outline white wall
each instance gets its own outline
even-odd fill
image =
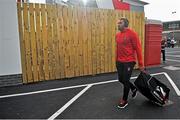
[[[20,51],[18,27],[17,11],[16,0],[0,0],[0,76],[3,75],[19,74],[22,73],[21,66]]]
[[[112,0],[96,0],[98,7],[98,8],[107,9],[114,9],[114,6]]]

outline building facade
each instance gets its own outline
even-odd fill
[[[163,36],[166,36],[166,38],[173,39],[173,38],[177,41],[177,45],[180,46],[180,21],[170,21],[168,22],[163,22]]]

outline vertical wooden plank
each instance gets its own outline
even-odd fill
[[[112,45],[112,53],[113,53],[111,58],[112,64],[111,68],[109,72],[114,72],[116,70],[115,63],[115,50],[116,50],[115,46],[116,46],[115,38],[117,27],[117,23],[116,25],[117,19],[115,17],[116,14],[114,12],[112,15],[113,20],[112,21],[112,30],[113,28],[112,33],[112,37],[111,41]]]
[[[94,39],[93,43],[94,51],[94,60],[93,58],[94,62],[94,68],[95,74],[99,73],[97,71],[99,70],[97,69],[98,67],[97,63],[98,65],[97,56],[98,58],[97,50],[98,46],[97,35],[98,34],[97,31],[97,25],[98,27],[97,18],[97,13],[98,15],[97,10],[94,10],[94,16],[95,14],[94,19]]]
[[[143,42],[143,47],[145,47],[145,13],[142,13],[142,24],[143,34],[142,32],[143,38],[143,40],[144,44]],[[145,49],[146,48],[144,48],[143,53]]]
[[[89,50],[90,48],[89,43],[88,39],[89,41],[89,35],[87,34],[90,34],[89,30],[88,26],[89,28],[88,21],[88,16],[89,18],[88,14],[89,14],[88,8],[84,8],[86,9],[86,41],[85,45],[87,46],[86,51],[86,64],[87,74],[88,76],[90,71],[89,70]]]
[[[113,26],[111,27],[116,28],[114,29],[114,32],[112,32],[112,36],[115,37],[116,33],[120,31],[118,31],[117,22],[118,19],[120,19],[121,17],[125,17],[124,12],[123,11],[120,11],[119,13],[115,12],[114,17],[115,20],[113,20],[113,23],[115,22],[115,24],[113,24]],[[114,47],[115,49],[114,50],[116,50],[116,42],[112,42],[112,47]],[[113,35],[114,34],[114,35]],[[115,47],[114,46],[115,46]]]
[[[101,73],[102,65],[102,56],[101,52],[102,54],[102,49],[100,48],[102,48],[103,34],[103,20],[102,22],[103,14],[103,10],[98,9],[100,10],[98,10],[99,16],[99,33],[98,38],[99,36],[98,40],[99,46],[99,51],[98,49],[99,54],[97,59],[99,60],[99,66],[98,64],[99,68],[99,73]]]
[[[42,28],[41,32],[43,48],[43,56],[44,66],[43,68],[44,72],[45,80],[49,80],[50,76],[49,75],[49,69],[48,54],[48,38],[47,36],[48,32],[47,23],[48,25],[47,20],[47,10],[45,5],[43,3],[41,6],[41,18]]]
[[[56,67],[55,62],[56,61],[55,58],[55,45],[54,40],[55,42],[54,26],[54,5],[50,5],[50,20],[51,26],[50,27],[51,31],[50,35],[51,33],[51,39],[50,40],[52,41],[49,41],[50,51],[51,51],[50,55],[50,59],[49,59],[51,62],[51,67],[50,65],[52,72],[51,70],[52,74],[51,78],[52,80],[56,79],[55,71]]]
[[[77,62],[76,63],[76,74],[79,76],[83,75],[82,74],[82,67],[81,67],[83,64],[83,59],[80,57],[82,56],[81,52],[82,46],[81,48],[82,42],[81,43],[82,37],[82,35],[81,37],[82,33],[82,27],[81,23],[82,25],[81,19],[82,15],[81,17],[81,12],[79,6],[77,9],[77,31],[78,29],[76,44],[77,42],[76,46],[77,44],[76,49],[76,53],[77,51],[76,58]]]
[[[97,75],[100,71],[99,64],[100,66],[99,62],[99,58],[98,60],[99,54],[99,16],[98,9],[95,10],[96,14],[95,19],[96,24],[95,29],[96,33],[95,31],[95,42],[96,48],[95,46],[96,58],[95,56],[96,64],[96,73]]]
[[[61,5],[58,5],[58,26],[57,24],[58,29],[57,27],[58,33],[58,37],[59,45],[58,43],[59,47],[59,53],[58,51],[59,55],[59,64],[60,66],[59,65],[60,69],[59,67],[60,71],[60,78],[65,78],[64,65],[64,43],[63,45],[64,37],[64,29],[63,22],[63,18],[62,14],[63,8]]]
[[[116,56],[115,52],[116,54],[115,49],[116,51],[115,47],[116,45],[115,36],[118,31],[117,26],[117,20],[122,17],[120,15],[121,12],[119,11],[112,11],[112,13],[111,18],[112,16],[111,23],[112,21],[111,26],[111,30],[112,28],[111,35],[110,44],[109,42],[110,46],[110,49],[112,53],[112,55],[111,55],[109,60],[109,64],[111,64],[111,66],[108,66],[108,72],[112,72],[113,71],[113,67],[115,63],[115,56]]]
[[[71,38],[70,29],[71,31],[70,25],[70,21],[72,20],[69,19],[71,15],[71,11],[69,7],[67,9],[67,20],[66,18],[67,24],[66,23],[67,30],[67,34],[66,39],[67,37],[66,41],[67,39],[66,49],[67,47],[66,51],[67,50],[65,54],[66,54],[67,60],[66,58],[67,68],[66,70],[68,71],[66,71],[68,79],[69,78],[71,77]]]
[[[88,36],[88,43],[87,41],[88,49],[88,74],[91,75],[92,73],[92,9],[91,8],[87,8],[87,20],[88,28],[87,26]]]
[[[103,21],[100,20],[102,19],[101,12],[103,10],[98,9],[97,11],[98,13],[99,19],[97,20],[98,24],[97,32],[98,30],[97,39],[98,44],[97,42],[98,46],[98,51],[97,49],[98,55],[97,59],[98,61],[98,74],[102,73],[101,72],[102,65],[101,62],[102,62],[101,59],[102,55],[101,54],[101,44],[102,46],[101,37],[101,32],[103,35],[103,30],[100,28],[103,26],[101,26],[103,22]]]
[[[98,74],[102,73],[101,72],[101,32],[102,34],[101,29],[101,22],[102,24],[101,17],[101,11],[99,8],[97,11],[98,15],[97,13],[98,17],[96,18],[97,20],[98,25],[96,30],[98,31],[97,36],[96,35],[97,39],[98,48],[97,51],[98,55],[96,59],[97,59],[98,63],[98,69],[97,67],[98,71]],[[97,19],[98,18],[100,19]]]
[[[83,51],[83,33],[82,35],[83,31],[82,16],[83,18],[82,13],[83,15],[82,11],[83,12],[80,7],[79,9],[78,7],[78,31],[79,31],[78,35],[79,45],[79,49],[78,54],[79,52],[78,59],[79,62],[78,63],[80,72],[80,76],[83,76],[84,72],[83,74],[84,71],[84,67],[83,69],[84,64]]]
[[[48,39],[48,55],[49,69],[50,78],[48,79],[52,79],[50,80],[54,79],[53,70],[53,40],[52,35],[53,37],[52,33],[53,35],[52,31],[53,33],[52,22],[52,5],[48,4],[46,5],[47,9],[47,18],[48,26],[47,24],[48,30],[48,35],[47,33]]]
[[[138,17],[139,19],[138,24],[139,24],[138,28],[139,34],[139,38],[141,43],[141,47],[143,51],[143,49],[142,36],[142,32],[141,21],[142,23],[141,18],[141,14],[142,13],[138,12]]]
[[[63,7],[63,19],[64,25],[63,23],[64,27],[64,40],[63,38],[64,42],[63,40],[64,44],[64,62],[65,68],[64,66],[65,73],[65,77],[69,77],[69,69],[68,69],[70,65],[69,66],[70,62],[69,53],[68,40],[68,36],[69,38],[68,33],[69,29],[68,24],[68,8],[67,7]]]
[[[142,51],[143,53],[143,47],[142,34],[142,28],[141,23],[142,25],[141,13],[140,12],[138,13],[139,17],[139,38],[141,43]]]
[[[71,38],[71,47],[73,48],[72,51],[71,55],[72,59],[71,61],[71,65],[73,69],[72,69],[73,71],[72,72],[73,76],[79,76],[79,71],[78,67],[79,69],[78,65],[79,67],[78,60],[78,11],[76,10],[79,10],[75,7],[74,6],[71,10],[72,14],[70,15],[72,15],[71,28],[72,29],[71,32],[72,33]]]
[[[57,66],[56,73],[56,79],[60,79],[61,77],[61,69],[60,69],[61,67],[60,64],[61,66],[60,61],[60,56],[59,52],[61,48],[59,46],[60,42],[59,33],[59,24],[62,24],[59,22],[59,18],[57,17],[59,17],[58,13],[59,15],[58,11],[59,9],[57,4],[56,7],[56,12],[55,16],[56,20],[55,18],[56,22],[55,29],[56,27],[55,31],[56,29],[56,62]]]
[[[30,40],[31,44],[32,58],[32,69],[34,82],[40,81],[39,80],[38,72],[37,68],[38,70],[37,63],[37,52],[36,47],[37,49],[36,45],[36,41],[35,37],[36,39],[35,32],[35,23],[34,19],[35,21],[34,10],[34,4],[29,4],[30,6]]]
[[[136,12],[134,12],[134,19],[133,17],[134,25],[133,29],[136,33],[137,32],[136,29],[137,23]],[[136,62],[135,68],[137,68],[138,64],[138,62]]]
[[[18,22],[19,32],[20,44],[21,58],[22,72],[23,79],[23,83],[26,84],[28,82],[27,79],[27,74],[26,65],[26,61],[25,46],[25,40],[23,36],[24,35],[23,18],[22,19],[23,15],[21,15],[25,12],[22,13],[23,9],[23,4],[19,3],[17,3],[18,13]],[[22,8],[21,6],[22,4]]]
[[[94,10],[96,11],[96,42],[95,40],[96,44],[96,55],[97,53],[96,59],[97,63],[96,61],[97,64],[96,65],[97,73],[95,74],[99,74],[100,72],[100,64],[101,66],[100,61],[100,22],[99,17],[100,19],[100,13],[98,9]]]
[[[139,27],[140,23],[140,17],[138,12],[137,15],[137,20],[138,18],[137,22],[138,26],[136,26],[136,29],[138,30],[136,30],[138,34],[139,37],[140,35],[140,31]]]
[[[111,25],[112,25],[111,18],[112,20],[111,15],[111,10],[108,10],[107,13],[107,34],[106,32],[107,36],[107,39],[105,41],[105,72],[108,72],[109,67],[108,69],[109,65],[110,64],[111,64],[112,67],[112,64],[110,63],[109,62],[110,55],[111,57],[112,55],[112,50],[110,49],[111,47],[110,46],[112,45],[109,44],[111,40],[111,34],[112,30]]]
[[[92,32],[92,67],[93,71],[92,69],[93,72],[92,72],[94,76],[97,72],[97,71],[96,67],[97,69],[96,65],[97,61],[96,60],[96,11],[94,10],[92,10],[92,25],[91,23],[92,27],[91,25],[92,29],[91,28]]]
[[[73,31],[74,45],[75,50],[74,48],[74,53],[75,57],[74,55],[74,60],[75,64],[74,62],[75,65],[74,66],[75,76],[80,76],[79,64],[78,66],[79,62],[79,58],[78,60],[79,56],[79,53],[78,52],[80,48],[79,47],[78,34],[79,34],[78,21],[78,9],[79,8],[75,7],[73,13],[74,28]]]
[[[142,25],[142,17],[140,12],[139,14],[140,18],[139,22],[140,20],[139,30],[140,28],[140,34],[139,38],[141,43],[142,51],[142,55],[144,53],[143,50],[144,46],[143,48],[143,42],[142,38],[143,40],[142,36],[143,38],[142,34],[143,30]]]
[[[72,21],[73,17],[73,9],[74,8],[70,7],[68,9],[68,22],[69,20],[68,25],[69,30],[68,33],[69,38],[68,36],[69,39],[68,40],[68,44],[69,50],[68,48],[69,52],[69,71],[68,69],[69,73],[69,77],[74,77],[74,46],[73,48],[74,42],[73,33],[72,33],[74,28],[73,19]]]
[[[68,6],[67,11],[67,49],[68,53],[67,51],[68,55],[67,57],[68,59],[67,58],[68,64],[67,71],[67,75],[70,79],[71,75],[71,71],[72,73],[71,66],[71,57],[72,59],[71,52],[71,35],[70,31],[71,33],[70,23],[71,19],[70,21],[71,15],[71,10]]]
[[[136,15],[135,17],[136,13],[134,12],[132,12],[133,16],[133,22],[132,20],[133,24],[133,27],[131,28],[135,29],[136,23]]]
[[[103,9],[101,10],[100,11],[100,29],[101,27],[100,32],[100,73],[104,73],[104,66],[105,68],[104,64],[105,66],[104,61],[105,57],[104,59],[104,51],[105,53],[104,48],[105,33],[105,24],[106,18],[103,16],[105,16],[104,13],[105,15],[105,10]]]
[[[76,62],[76,58],[75,55],[76,57],[75,52],[76,48],[75,47],[75,32],[74,34],[75,30],[75,10],[74,12],[75,8],[73,8],[75,7],[71,8],[70,13],[70,19],[71,17],[70,24],[70,30],[71,36],[70,36],[71,50],[72,48],[71,52],[72,50],[71,55],[71,59],[70,63],[72,70],[71,68],[71,73],[72,77],[76,76],[75,72],[76,73],[75,67],[76,65],[75,66]]]
[[[52,56],[51,48],[50,43],[52,38],[50,37],[52,37],[51,33],[52,35],[51,26],[51,6],[48,4],[46,4],[47,14],[47,39],[48,53],[48,67],[49,75],[49,79],[52,79],[52,67],[51,69],[52,64],[51,59],[53,59],[49,56],[51,55]]]
[[[111,28],[112,24],[112,10],[108,10],[107,15],[107,20],[108,18],[107,25],[107,31],[106,29],[107,33],[106,32],[107,35],[107,39],[105,41],[105,72],[108,72],[109,66],[110,63],[110,67],[111,66],[112,66],[111,62],[110,62],[109,61],[109,57],[110,59],[112,55],[112,51],[110,47],[112,45],[108,44],[112,42],[109,41],[111,41],[112,33],[112,26]],[[111,58],[110,60],[111,61]]]
[[[137,22],[136,13],[134,15],[134,26],[133,30],[136,31]],[[136,64],[135,66],[136,68],[138,64]]]
[[[83,51],[84,53],[83,49],[84,51],[83,47],[84,49],[83,43],[84,45],[83,40],[83,39],[85,35],[82,33],[84,33],[83,28],[84,30],[83,26],[84,28],[83,19],[83,9],[81,8],[78,9],[80,10],[79,13],[80,14],[82,15],[79,15],[81,23],[79,25],[81,26],[80,30],[81,28],[81,33],[80,31],[81,36],[79,37],[80,39],[79,40],[80,46],[79,50],[80,48],[80,58],[81,62],[80,67],[80,75],[83,76],[84,76],[84,72],[85,66],[84,68],[85,63],[84,56]]]
[[[106,55],[105,56],[105,65],[106,63],[105,67],[105,71],[108,72],[108,68],[109,64],[108,66],[109,62],[109,58],[108,60],[109,56],[113,56],[112,55],[112,50],[110,50],[110,45],[109,44],[110,42],[108,41],[111,41],[111,31],[112,33],[111,24],[112,24],[111,19],[112,19],[111,16],[111,11],[113,10],[108,10],[107,13],[107,38],[105,42],[106,47],[105,48]],[[109,55],[109,51],[111,54]],[[111,65],[112,67],[112,64]]]
[[[132,12],[133,16],[133,22],[132,20],[133,26],[132,28],[135,32],[136,27],[136,23],[137,25],[136,20],[136,13],[134,12]],[[137,67],[137,61],[135,67],[136,69]]]
[[[44,65],[43,58],[43,44],[41,32],[42,27],[40,22],[41,18],[40,19],[41,14],[40,9],[41,11],[41,4],[35,4],[35,14],[36,18],[35,16],[36,20],[36,35],[37,51],[37,56],[38,72],[39,80],[42,81],[46,78],[44,78],[44,74],[43,65]]]
[[[55,36],[57,35],[56,30],[56,23],[55,25],[56,20],[55,16],[56,12],[55,9],[56,11],[56,5],[51,5],[51,27],[52,35],[51,33],[52,37],[52,40],[50,44],[51,44],[51,48],[52,54],[51,59],[50,57],[52,64],[51,63],[52,73],[52,79],[56,79],[56,70],[58,66],[58,64],[56,64],[56,59],[57,61],[56,57],[57,59],[56,54],[56,50],[57,46],[56,41],[57,37]]]
[[[117,26],[117,22],[116,15],[112,10],[112,24],[113,22],[112,27],[113,27],[111,37],[112,35],[112,40],[111,38],[112,44],[112,52],[113,50],[112,54],[113,58],[112,56],[113,65],[112,68],[113,66],[113,71],[116,71],[116,65],[115,67],[116,59],[116,36],[115,38],[116,33],[117,29],[118,31]]]
[[[133,26],[133,13],[131,12],[128,13],[130,14],[129,17],[130,15],[129,20],[129,28],[131,28],[132,30]]]
[[[97,54],[96,49],[97,49],[96,38],[96,23],[97,25],[96,18],[96,14],[97,14],[96,10],[93,10],[92,18],[93,16],[92,22],[93,20],[92,27],[92,41],[93,55],[93,73],[94,75],[97,74],[97,62],[96,58]]]
[[[84,64],[81,65],[82,75],[83,77],[85,74],[85,68],[86,70],[85,66],[86,62],[85,64],[85,56],[84,52],[85,54],[84,48],[85,50],[84,41],[85,35],[84,26],[85,28],[84,20],[85,22],[84,17],[84,10],[81,6],[79,9],[80,9],[80,12],[81,16],[80,14],[81,18],[81,25],[82,31],[81,36],[82,34],[80,41],[79,40],[81,48],[81,49],[80,53],[82,58],[82,63]]]
[[[116,42],[115,39],[113,40],[114,37],[113,34],[114,31],[116,35],[116,27],[113,25],[116,23],[113,23],[117,21],[118,18],[119,19],[117,12],[118,14],[118,11],[113,11],[112,9],[111,13],[110,26],[110,35],[108,36],[110,36],[108,41],[109,47],[108,46],[109,52],[111,52],[110,56],[109,54],[108,57],[108,72],[112,72],[114,61],[112,60],[114,56],[112,55],[115,55],[115,51],[113,49],[113,44],[117,43]],[[117,18],[116,17],[117,15]]]
[[[139,17],[136,11],[135,14],[135,26],[134,30],[137,34],[139,38]],[[136,66],[137,67],[139,67],[137,63]],[[137,59],[137,56],[136,57]],[[138,61],[137,62],[138,64]]]
[[[112,56],[112,51],[109,49],[110,47],[109,43],[108,45],[109,41],[111,41],[111,34],[112,30],[111,26],[112,24],[111,19],[112,21],[112,15],[111,17],[112,13],[111,15],[112,10],[107,10],[107,19],[106,17],[107,21],[106,26],[107,26],[106,30],[106,34],[105,32],[107,39],[106,37],[105,44],[105,72],[108,72],[108,68],[109,64],[111,64],[112,67],[112,64],[110,63],[108,61],[108,57],[111,56]]]
[[[87,54],[88,50],[87,37],[87,19],[86,10],[87,12],[86,8],[81,8],[83,15],[82,20],[83,18],[82,22],[83,28],[83,34],[82,32],[83,36],[83,40],[82,38],[83,42],[82,41],[83,45],[83,57],[84,63],[83,61],[84,65],[83,66],[84,70],[84,74],[82,75],[88,75],[88,64],[87,66],[88,60],[87,61],[88,57]]]
[[[112,62],[112,35],[110,34],[109,38],[111,38],[107,40],[107,46],[108,44],[107,51],[108,55],[107,56],[107,72],[112,72],[112,67],[111,67],[113,63]],[[112,33],[112,30],[111,32],[112,28],[110,28],[109,32]],[[111,27],[113,23],[109,23],[110,25]],[[109,18],[110,20],[113,18]],[[113,41],[115,41],[114,39]],[[113,27],[113,29],[114,29],[114,28]],[[108,34],[108,33],[107,32],[107,34]]]
[[[123,14],[125,18],[128,18],[128,15],[126,10],[123,10]]]
[[[128,20],[130,21],[130,11],[126,11],[126,15]],[[129,26],[131,24],[130,22]]]
[[[29,9],[28,4],[24,3],[23,13],[24,23],[24,35],[23,37],[25,41],[24,40],[25,44],[25,51],[26,61],[27,77],[27,81],[28,83],[32,83],[33,82],[32,67],[31,60],[32,62],[31,55],[31,48],[30,41],[29,37],[30,39],[29,30],[29,22],[28,15],[29,17],[28,13]]]
[[[68,20],[67,15],[67,7],[63,7],[63,14],[64,28],[64,37],[65,35],[64,40],[64,47],[65,45],[64,50],[65,50],[64,53],[64,57],[65,63],[64,61],[65,66],[64,70],[65,68],[65,77],[68,77],[68,68],[69,64],[68,55],[68,50],[67,52],[68,46],[67,47],[68,43],[68,40],[67,39],[68,33],[67,28],[68,30],[67,25],[67,18]]]
[[[86,18],[85,25],[85,33],[86,37],[85,35],[85,41],[84,41],[86,49],[85,59],[86,65],[85,63],[86,71],[86,75],[89,75],[89,69],[88,60],[89,56],[88,58],[89,52],[89,48],[90,46],[88,44],[88,34],[90,34],[88,30],[88,14],[87,16],[88,12],[87,8],[83,8],[86,9],[85,12],[85,20]]]
[[[73,61],[74,63],[74,56],[73,58],[74,54],[73,40],[72,35],[73,37],[72,32],[73,28],[72,23],[72,14],[73,16],[72,10],[73,8],[72,7],[68,7],[68,29],[69,27],[68,36],[68,46],[69,50],[68,48],[69,54],[69,69],[68,67],[69,71],[68,69],[69,73],[69,77],[73,77],[74,73],[74,66]]]
[[[57,5],[53,5],[53,11],[52,9],[53,19],[53,50],[54,54],[53,69],[54,67],[53,71],[55,76],[55,79],[59,79],[60,77],[60,72],[59,57],[59,52],[58,54],[59,50],[59,46],[58,33],[58,27],[57,29],[58,25],[58,18],[57,16],[58,12],[57,14],[58,10]]]
[[[143,61],[144,59],[144,50],[145,44],[144,46],[145,42],[145,19],[143,11],[141,14],[141,27],[142,31],[141,35],[141,39],[142,43],[141,41],[142,45],[143,57]]]
[[[59,61],[58,65],[59,65],[57,69],[56,74],[57,75],[58,70],[59,72],[59,76],[57,77],[61,78],[64,78],[64,66],[63,53],[64,55],[63,48],[63,27],[62,23],[63,25],[62,14],[62,7],[61,5],[57,5],[57,9],[56,7],[57,11],[57,37],[58,45],[57,43],[58,50],[57,52]],[[57,60],[56,62],[58,62]]]

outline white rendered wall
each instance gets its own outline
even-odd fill
[[[0,0],[0,76],[3,75],[21,74],[22,73],[21,66],[20,47],[19,39],[18,26],[17,9],[16,0]]]

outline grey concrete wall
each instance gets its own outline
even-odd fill
[[[143,6],[139,6],[131,5],[130,8],[131,11],[144,12],[144,7]]]
[[[98,7],[98,8],[109,9],[114,9],[114,6],[112,0],[96,0]]]

